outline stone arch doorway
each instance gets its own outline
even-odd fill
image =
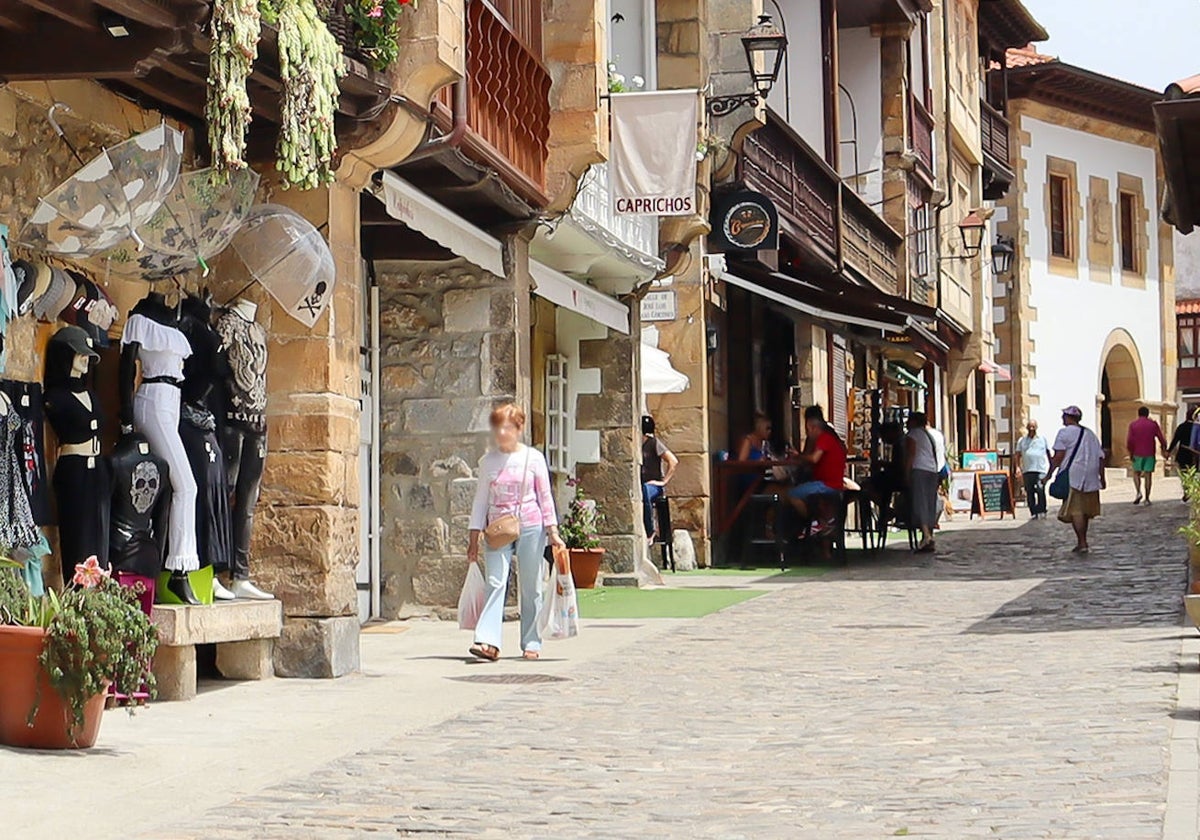
[[[1136,416],[1137,409],[1142,403],[1142,386],[1143,380],[1141,360],[1135,343],[1127,331],[1119,329],[1110,334],[1102,354],[1098,405],[1099,433],[1103,445],[1111,454],[1109,465],[1123,465],[1128,455],[1125,443],[1125,431]]]

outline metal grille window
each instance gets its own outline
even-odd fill
[[[545,404],[546,424],[546,456],[550,472],[563,473],[568,471],[568,456],[570,421],[568,409],[568,358],[562,355],[548,355],[546,359],[546,400]]]

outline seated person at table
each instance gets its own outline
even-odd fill
[[[773,429],[772,421],[764,412],[755,412],[754,417],[754,423],[753,430],[743,438],[738,451],[737,460],[742,461],[763,460],[771,458],[770,440]]]
[[[836,502],[844,488],[846,456],[845,446],[831,426],[826,422],[821,407],[814,405],[805,410],[804,416],[807,439],[806,452],[797,456],[802,461],[812,465],[812,479],[801,483],[790,489],[788,496],[793,506],[806,522],[822,504]],[[831,524],[826,515],[815,532],[827,529]]]

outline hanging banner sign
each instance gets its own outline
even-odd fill
[[[689,215],[696,212],[696,184],[699,93],[695,90],[672,90],[640,93],[610,94],[612,135],[610,159],[614,210],[617,215],[649,215],[670,216]]]

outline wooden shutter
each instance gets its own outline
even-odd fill
[[[847,353],[844,338],[832,335],[830,345],[830,422],[839,436],[845,439],[848,427],[848,412],[846,364]]]

